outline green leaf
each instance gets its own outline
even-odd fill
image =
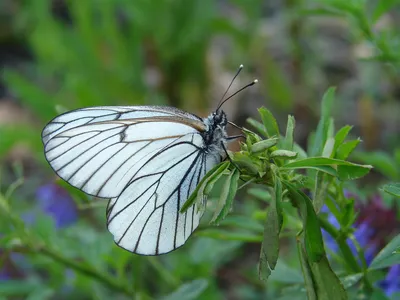
[[[348,299],[347,294],[341,282],[331,268],[325,255],[317,262],[310,262],[306,252],[300,239],[298,239],[298,251],[306,287],[308,299],[344,300]]]
[[[396,180],[400,179],[400,169],[395,160],[385,152],[356,152],[353,157],[361,162],[370,164],[374,166],[374,168],[390,179]]]
[[[264,151],[274,146],[278,143],[278,138],[274,137],[276,138],[272,138],[255,143],[251,146],[251,151],[252,153],[256,153]]]
[[[333,103],[335,96],[335,88],[330,87],[325,93],[322,99],[321,108],[321,118],[317,127],[314,143],[311,150],[311,156],[316,156],[322,154],[323,148],[328,138],[328,134],[331,126],[330,113],[332,110]]]
[[[323,172],[332,176],[337,177],[338,177],[337,170],[334,168],[330,166],[311,166],[307,167],[303,167],[306,169],[309,169],[317,171]],[[284,170],[287,169],[291,169],[289,168],[282,167],[280,168]]]
[[[331,181],[326,175],[320,172],[317,172],[315,180],[316,181],[315,185],[314,194],[314,200],[313,202],[315,211],[318,213],[324,205],[325,199],[327,195],[327,191]]]
[[[336,155],[336,152],[338,148],[345,140],[349,133],[353,127],[354,126],[345,125],[347,126],[342,127],[336,134],[334,140],[335,138],[335,142],[333,151],[333,155],[337,156]]]
[[[293,147],[293,151],[298,153],[298,158],[300,159],[307,158],[308,155],[307,154],[305,150],[300,146],[296,143],[294,143]]]
[[[205,279],[197,279],[193,281],[182,285],[175,291],[171,294],[163,297],[160,299],[165,300],[175,300],[177,299],[182,300],[190,300],[199,299],[199,297],[206,289],[208,285],[208,281]]]
[[[337,159],[346,160],[353,151],[358,145],[360,143],[360,139],[356,139],[358,140],[354,140],[342,143],[340,146],[338,146],[336,153],[336,157]]]
[[[335,141],[333,137],[329,137],[331,138],[328,138],[325,144],[322,152],[322,156],[324,157],[328,157],[328,158],[333,156],[334,150]]]
[[[273,269],[274,271],[279,255],[279,236],[282,226],[283,221],[281,204],[282,200],[282,184],[279,177],[275,176],[274,199],[271,203],[268,211],[264,229],[263,241],[261,247],[259,266],[259,278],[263,280],[267,280]]]
[[[272,114],[267,108],[263,107],[257,110],[259,111],[265,129],[267,133],[267,137],[271,138],[275,136],[279,136],[280,135],[278,125],[276,121],[276,120]]]
[[[270,158],[276,158],[289,159],[293,159],[297,157],[297,153],[292,151],[286,150],[275,150],[270,154]]]
[[[344,288],[347,289],[353,286],[359,282],[362,277],[363,279],[364,274],[360,273],[355,273],[357,274],[353,274],[343,277],[340,278],[340,279]]]
[[[284,165],[281,169],[298,169],[314,167],[319,166],[330,166],[337,169],[338,178],[341,180],[349,180],[358,178],[366,175],[370,170],[373,167],[369,165],[360,165],[337,159],[328,158],[322,157],[309,157],[311,158],[302,159],[290,162]]]
[[[400,264],[400,254],[396,253],[398,249],[400,246],[400,234],[399,234],[390,241],[378,254],[373,260],[370,265],[368,269],[379,269],[388,267],[396,264]]]
[[[287,188],[291,196],[291,198],[295,203],[295,205],[299,208],[303,223],[304,236],[305,242],[305,247],[307,252],[307,256],[310,258],[311,262],[316,262],[325,256],[325,251],[318,219],[313,207],[311,200],[302,191],[298,190],[290,183],[284,180],[283,183]]]
[[[355,211],[355,200],[351,198],[350,199],[346,199],[345,203],[342,204],[342,211],[341,216],[337,219],[341,222],[340,223],[343,228],[350,228],[351,226],[354,222],[357,216],[357,215]]]
[[[306,289],[307,293],[307,299],[310,300],[317,300],[316,289],[313,282],[312,273],[307,257],[307,254],[304,248],[303,244],[298,237],[297,241],[297,245],[298,253],[302,271]]]
[[[259,168],[248,155],[242,153],[236,152],[235,151],[232,158],[235,163],[240,167],[247,170],[249,173],[254,175],[258,174]]]
[[[293,150],[294,140],[295,119],[293,116],[289,115],[288,118],[286,131],[286,135],[282,142],[282,148],[286,150],[292,151]]]
[[[391,183],[384,185],[382,188],[383,191],[393,196],[400,198],[400,183]]]
[[[258,121],[251,118],[249,118],[245,121],[248,123],[260,134],[265,137],[269,136],[268,135],[268,134],[262,123],[258,122]]]
[[[233,200],[237,190],[238,186],[238,180],[240,176],[240,172],[235,168],[229,175],[226,180],[221,192],[215,213],[214,214],[210,223],[219,224],[228,214],[232,206]]]
[[[330,267],[328,259],[324,256],[319,262],[315,263],[311,263],[311,268],[316,288],[317,299],[338,300],[344,300],[348,299],[347,294],[344,288],[342,283]]]
[[[203,197],[205,188],[210,184],[208,183],[213,184],[219,179],[222,174],[229,166],[229,162],[227,161],[226,161],[212,168],[201,181],[193,192],[183,205],[180,210],[180,213],[184,213],[188,208],[192,206],[199,197]]]

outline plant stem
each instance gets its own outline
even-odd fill
[[[361,269],[350,248],[346,241],[347,237],[340,233],[333,225],[329,223],[326,219],[319,217],[319,221],[322,228],[326,231],[334,238],[340,249],[343,255],[346,262],[346,263],[353,272],[356,273],[362,272]]]
[[[342,233],[331,224],[326,219],[319,217],[319,221],[322,228],[330,234],[335,240],[339,247],[339,248],[343,255],[345,261],[347,265],[348,265],[352,272],[357,273],[361,273],[366,274],[365,270],[361,268],[347,243],[347,235]],[[372,291],[373,287],[366,277],[364,275],[364,280],[365,286],[367,290]]]
[[[39,253],[51,258],[57,262],[62,264],[81,273],[96,279],[111,289],[132,297],[134,294],[133,290],[130,287],[115,280],[109,276],[99,272],[89,266],[75,261],[61,255],[55,251],[51,249],[44,247],[40,247],[42,248],[38,249]]]

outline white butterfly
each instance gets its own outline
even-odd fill
[[[179,210],[207,172],[226,157],[226,145],[229,138],[226,132],[227,118],[225,113],[220,109],[203,119],[195,115],[171,107],[151,106],[104,106],[79,109],[59,115],[47,124],[42,133],[46,159],[57,174],[73,186],[93,196],[104,198],[110,198],[106,212],[108,229],[113,234],[115,243],[128,251],[145,255],[156,255],[169,252],[183,245],[199,224],[202,213],[194,205],[185,212],[180,214]],[[255,83],[255,81],[239,91]]]

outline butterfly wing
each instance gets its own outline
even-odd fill
[[[98,107],[76,110],[57,117],[46,126],[42,133],[46,158],[59,176],[74,186],[93,196],[111,198],[107,211],[108,229],[114,236],[115,243],[128,250],[139,254],[154,255],[169,252],[182,245],[198,225],[203,212],[198,212],[196,207],[192,207],[183,214],[179,213],[180,209],[205,174],[223,158],[218,155],[208,153],[201,135],[204,125],[198,117],[176,109],[145,106],[147,107]]]
[[[202,213],[197,211],[197,207],[193,206],[182,214],[178,212],[182,206],[204,176],[214,165],[220,162],[221,158],[216,156],[210,156],[199,147],[203,142],[200,135],[196,134],[183,137],[161,150],[144,165],[117,199],[111,199],[107,210],[108,228],[113,235],[116,243],[120,246],[132,252],[148,255],[155,255],[169,252],[184,244],[194,229],[198,226]]]
[[[76,110],[59,116],[52,120],[44,129],[42,133],[46,159],[57,174],[72,185],[93,196],[108,198],[117,197],[147,160],[160,150],[183,136],[198,133],[204,125],[198,117],[176,109],[147,106],[140,107],[95,107]]]

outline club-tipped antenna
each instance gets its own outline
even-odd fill
[[[224,100],[224,98],[228,92],[234,81],[239,74],[243,68],[243,64],[241,64],[235,75],[231,81],[228,87],[223,95],[220,100],[217,107],[217,112],[221,106],[221,102],[225,101]]]
[[[223,104],[230,99],[245,89],[251,86],[252,86],[258,82],[258,80],[256,79],[254,80],[250,83],[246,85],[238,90],[221,102],[220,103],[217,108],[217,112]]]

